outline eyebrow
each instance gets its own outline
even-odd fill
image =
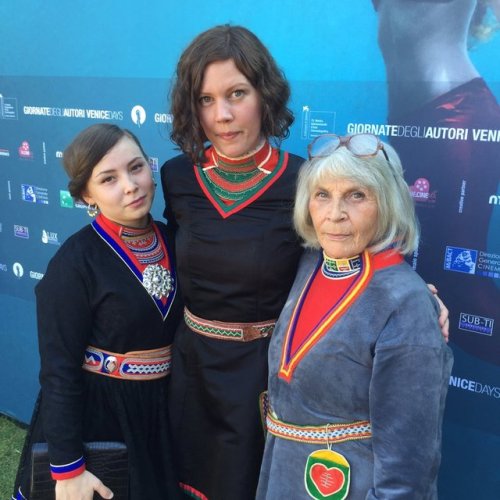
[[[116,168],[109,168],[109,169],[102,171],[95,175],[98,177],[102,175],[108,175],[114,172],[118,169]],[[128,167],[130,166],[138,160],[142,160],[146,162],[147,164],[147,160],[142,156],[137,156],[132,159],[128,162],[126,166]]]
[[[254,88],[252,84],[250,82],[244,81],[240,81],[242,82],[237,82],[233,84],[232,84],[225,89],[225,92],[232,91],[242,86]],[[203,86],[200,91],[200,95],[210,94],[212,93],[208,91],[204,91],[204,90]]]

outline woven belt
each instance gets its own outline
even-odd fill
[[[188,327],[193,331],[199,334],[216,339],[246,342],[271,336],[274,330],[276,319],[258,323],[232,323],[208,320],[193,315],[185,306],[184,311],[184,319]]]
[[[149,380],[161,378],[166,376],[170,373],[171,367],[171,345],[162,348],[151,350],[129,352],[124,354],[119,354],[107,351],[90,346],[86,347],[84,362],[82,366],[84,370],[116,378],[135,380]]]
[[[267,393],[262,393],[260,399],[261,411],[265,419],[267,432],[274,436],[285,439],[310,444],[323,444],[327,445],[337,443],[353,440],[367,439],[371,437],[371,425],[369,421],[357,421],[349,423],[342,423],[328,424],[320,426],[305,426],[295,425],[279,420],[273,413],[267,399]]]

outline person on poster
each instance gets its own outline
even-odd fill
[[[156,187],[147,157],[137,138],[131,132],[110,124],[96,124],[82,131],[64,151],[64,167],[70,179],[69,190],[73,198],[87,203],[89,215],[97,216],[94,221],[67,239],[49,263],[46,273],[35,289],[41,366],[40,379],[41,389],[19,467],[14,499],[30,499],[30,451],[33,443],[47,441],[56,500],[92,499],[95,491],[103,498],[112,498],[113,492],[86,468],[82,443],[94,441],[117,441],[126,443],[129,463],[129,500],[166,500],[180,497],[174,470],[167,411],[167,396],[173,334],[182,316],[182,307],[174,265],[171,241],[164,223],[153,221],[149,214]]]
[[[166,162],[160,170],[166,206],[164,214],[169,226],[176,229],[176,249],[179,281],[185,303],[184,320],[176,334],[170,395],[171,420],[182,488],[188,497],[233,500],[254,500],[264,444],[264,438],[258,404],[258,396],[267,386],[267,358],[269,339],[292,284],[302,252],[301,243],[292,226],[292,208],[298,169],[304,159],[280,149],[279,144],[287,135],[294,118],[287,106],[290,93],[289,86],[268,50],[255,35],[241,26],[216,26],[198,35],[183,52],[178,63],[171,97],[173,121],[172,138],[184,153]],[[446,332],[446,313],[442,320]]]
[[[294,284],[278,321],[270,343],[268,398],[262,402],[266,420],[267,436],[257,495],[257,500],[282,500],[294,498],[332,499],[436,499],[443,411],[454,356],[442,337],[437,324],[438,308],[424,282],[403,259],[418,246],[418,225],[413,204],[398,156],[392,148],[369,133],[343,137],[332,135],[319,136],[310,145],[310,160],[302,166],[299,175],[294,215],[295,228],[309,249],[302,258]]]
[[[391,137],[391,142],[399,153],[405,166],[405,175],[414,196],[422,229],[421,243],[413,258],[414,266],[423,278],[437,283],[450,308],[454,342],[471,355],[496,365],[500,364],[500,338],[490,326],[500,324],[500,231],[500,207],[490,201],[500,192],[500,108],[495,97],[471,60],[467,46],[470,41],[493,31],[485,21],[500,17],[500,2],[496,0],[374,0],[378,21],[378,38],[386,69],[388,93],[388,122],[410,132]]]

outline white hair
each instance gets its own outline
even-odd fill
[[[419,226],[415,212],[414,203],[404,178],[400,160],[394,149],[386,143],[381,143],[389,158],[387,162],[382,150],[372,157],[357,157],[347,147],[341,146],[328,156],[323,158],[314,158],[304,163],[299,171],[294,211],[294,223],[296,231],[304,240],[306,247],[321,248],[310,217],[309,208],[310,197],[320,184],[340,179],[351,180],[372,191],[376,198],[378,210],[377,229],[373,238],[369,245],[370,250],[373,254],[392,245],[402,255],[410,254],[418,247],[419,235]]]

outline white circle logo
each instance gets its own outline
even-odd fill
[[[24,274],[24,270],[22,265],[20,263],[16,262],[15,262],[12,267],[12,269],[14,274],[17,278],[21,278]]]
[[[134,123],[139,127],[145,123],[146,119],[146,113],[145,109],[141,106],[137,105],[132,108],[131,113],[131,118]]]

